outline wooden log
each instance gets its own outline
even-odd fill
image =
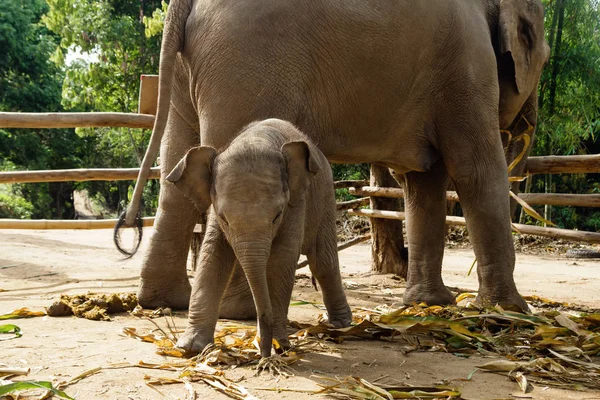
[[[91,220],[30,220],[8,219],[0,219],[0,229],[18,229],[39,230],[62,229],[75,229],[79,230],[102,229],[113,229],[118,221],[117,219]],[[141,219],[143,220],[143,226],[148,227],[154,225],[154,217],[146,217]]]
[[[368,234],[366,234],[354,238],[338,245],[337,248],[338,252],[357,244],[361,243],[370,239],[372,235]],[[302,268],[308,265],[308,262],[309,261],[305,260],[299,263],[298,262],[297,269],[298,269]]]
[[[556,228],[551,228],[519,224],[512,224],[514,230],[519,233],[563,239],[574,241],[581,241],[591,243],[600,243],[600,233],[594,232],[580,231]],[[348,210],[348,214],[364,216],[371,218],[379,218],[405,220],[405,213],[399,212],[364,209],[354,210]],[[446,225],[466,226],[465,218],[459,217],[446,216]]]
[[[541,205],[545,204],[563,206],[594,207],[600,207],[600,195],[596,194],[573,194],[543,193],[522,193],[517,195],[531,205]],[[401,198],[405,197],[402,189],[365,186],[366,187],[350,188],[350,194],[358,196],[382,197]],[[446,195],[448,201],[459,201],[457,193],[453,191],[448,191]]]
[[[372,218],[370,222],[371,234],[372,238],[371,245],[371,271],[379,273],[393,273],[406,279],[408,271],[408,249],[404,246],[403,229],[402,221],[395,220]],[[370,183],[372,187],[384,187],[392,189],[400,190],[397,182],[390,173],[388,168],[375,164],[371,164],[370,171]],[[397,198],[371,197],[370,206],[371,209],[398,211],[401,209],[401,201]]]
[[[154,121],[154,116],[150,115],[129,113],[105,112],[89,113],[90,112],[72,113],[28,113],[0,112],[0,128],[63,128],[86,127],[122,127],[152,129]]]
[[[139,168],[124,168],[122,169],[79,169],[57,170],[21,171],[0,172],[0,183],[37,183],[42,182],[91,181],[100,181],[135,180],[138,176]],[[151,169],[151,171],[149,179],[160,179],[160,168],[156,167]]]
[[[138,107],[138,113],[143,114],[147,114],[156,115],[157,110],[158,90],[158,75],[146,75],[142,74],[140,78],[140,85]]]
[[[548,193],[522,193],[517,196],[531,205],[545,205],[566,206],[589,207],[600,207],[600,194],[570,194]]]
[[[338,211],[342,211],[350,209],[357,208],[362,206],[366,206],[370,204],[370,200],[369,197],[364,197],[362,198],[346,201],[336,203],[336,207]]]
[[[355,196],[383,197],[392,198],[398,198],[396,199],[404,198],[404,193],[403,189],[398,188],[394,188],[371,186],[364,186],[362,187],[353,187],[349,189],[349,193]]]
[[[551,156],[528,157],[527,164],[525,170],[525,174],[539,174],[580,173],[600,173],[600,154],[595,155]]]
[[[336,189],[340,189],[354,187],[358,187],[368,185],[369,181],[359,180],[348,180],[346,181],[338,181],[334,182],[334,188]]]
[[[372,186],[364,186],[362,187],[350,188],[349,190],[350,194],[357,196],[383,197],[398,198],[404,198],[404,193],[403,189],[397,188],[391,188]],[[450,201],[459,201],[458,194],[454,191],[447,191],[446,198]]]

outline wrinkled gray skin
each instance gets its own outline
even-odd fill
[[[232,134],[254,120],[278,118],[292,122],[317,145],[330,161],[345,163],[380,163],[405,176],[409,268],[405,303],[452,304],[453,298],[440,277],[444,245],[445,189],[450,180],[458,191],[477,261],[480,302],[528,309],[515,286],[513,275],[515,257],[511,234],[507,174],[499,128],[507,129],[516,121],[523,107],[535,100],[538,81],[549,51],[543,35],[543,9],[539,0],[318,0],[300,3],[289,0],[174,0],[169,7],[163,40],[160,70],[159,108],[153,136],[128,213],[129,222],[135,216],[145,176],[156,155],[156,146],[162,137],[161,156],[164,178],[186,152],[199,143],[221,150],[232,140]],[[187,307],[190,290],[184,265],[192,231],[200,213],[174,188],[162,185],[154,236],[142,268],[139,295],[140,303],[148,308],[158,306]],[[221,308],[221,316],[245,316],[253,312],[242,299],[250,298],[246,285],[237,271]]]
[[[234,270],[234,263],[239,262],[251,288],[258,318],[261,355],[269,358],[273,336],[285,347],[289,347],[286,329],[288,308],[291,297],[299,254],[307,255],[312,273],[321,286],[330,323],[338,328],[351,324],[352,317],[342,286],[336,247],[336,209],[332,174],[327,159],[309,139],[287,122],[275,118],[250,125],[219,156],[214,148],[205,146],[194,148],[181,160],[167,178],[191,200],[200,211],[212,204],[200,257],[200,263],[193,285],[187,330],[177,343],[178,347],[198,352],[213,341],[214,330],[219,314],[219,304]]]

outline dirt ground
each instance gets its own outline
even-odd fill
[[[298,399],[323,397],[296,392],[260,390],[269,388],[318,389],[316,373],[341,378],[352,375],[372,381],[384,377],[386,381],[403,382],[412,385],[432,385],[443,380],[460,388],[465,399],[600,399],[600,392],[584,391],[568,391],[536,386],[531,393],[523,395],[516,384],[504,376],[478,371],[469,382],[466,377],[477,366],[490,360],[479,356],[463,359],[450,354],[418,352],[403,354],[400,344],[395,342],[347,340],[341,344],[331,344],[335,351],[324,353],[310,353],[294,366],[296,376],[288,378],[277,378],[264,373],[257,377],[252,367],[242,367],[226,372],[228,379],[237,380],[255,396],[262,399]],[[22,307],[41,311],[62,293],[77,294],[90,291],[103,293],[135,291],[143,252],[152,229],[147,229],[140,253],[131,260],[123,260],[112,244],[111,230],[85,231],[0,231],[0,316]],[[124,336],[120,331],[126,326],[148,331],[154,326],[148,321],[122,313],[109,322],[98,322],[68,317],[55,318],[45,317],[6,321],[22,327],[23,336],[18,339],[0,342],[0,363],[15,367],[31,367],[28,379],[49,380],[53,378],[66,380],[90,369],[115,363],[164,362],[168,358],[155,354],[155,346]],[[573,260],[558,256],[539,256],[518,254],[515,276],[520,292],[600,309],[600,261]],[[79,399],[126,399],[185,398],[187,392],[182,384],[161,387],[162,396],[144,384],[144,376],[176,377],[173,372],[128,368],[124,369],[106,369],[67,388],[68,394]],[[351,306],[371,308],[383,304],[400,304],[404,285],[390,275],[369,275],[370,248],[367,243],[342,251],[340,255],[345,284]],[[449,286],[475,290],[477,286],[477,275],[465,276],[473,260],[472,251],[467,249],[446,250],[444,262],[444,281]],[[320,293],[315,293],[306,277],[307,269],[302,269],[293,296],[294,300],[320,301]],[[290,307],[290,320],[315,323],[320,310],[311,305]],[[204,384],[193,383],[199,399],[215,399],[228,398]],[[175,322],[179,328],[185,327],[186,312],[175,313]],[[164,320],[156,319],[158,323],[164,326]]]

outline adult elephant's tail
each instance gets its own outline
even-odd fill
[[[183,50],[186,23],[192,8],[193,0],[172,0],[167,11],[162,40],[159,69],[159,82],[157,112],[150,141],[143,160],[131,200],[127,209],[120,217],[115,229],[115,244],[120,252],[130,257],[135,254],[139,245],[139,240],[131,251],[126,250],[121,247],[117,231],[124,225],[130,227],[136,225],[141,228],[141,218],[138,214],[143,190],[150,172],[152,165],[156,159],[167,121],[172,91],[172,81],[177,53]]]

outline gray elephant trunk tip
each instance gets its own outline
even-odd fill
[[[113,238],[115,245],[119,252],[123,254],[126,259],[130,258],[135,255],[141,243],[142,238],[143,234],[143,223],[140,212],[136,216],[133,224],[126,224],[127,211],[123,211],[119,217],[114,229]],[[121,231],[124,226],[127,227],[131,227],[135,229],[135,235],[133,245],[131,250],[126,249],[122,246],[121,235]]]

